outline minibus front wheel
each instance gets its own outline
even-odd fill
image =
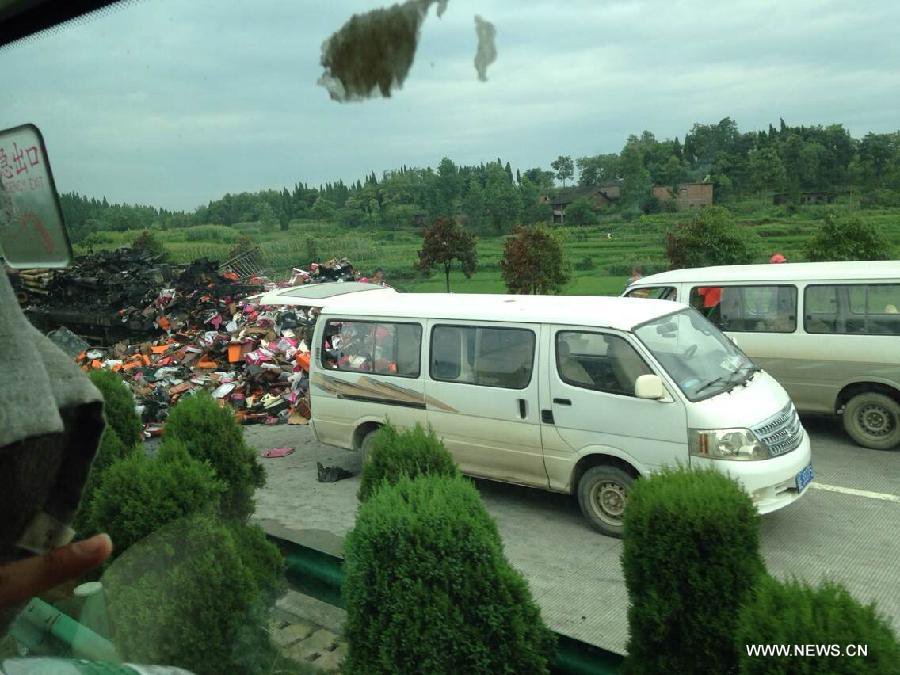
[[[617,467],[608,465],[597,465],[585,471],[578,484],[578,501],[583,514],[594,528],[608,536],[621,538],[623,531],[623,520],[628,494],[635,479],[625,471]]]
[[[888,450],[900,447],[900,404],[895,400],[886,394],[869,391],[855,395],[847,404],[842,415],[845,430],[852,439],[861,446],[875,449]]]

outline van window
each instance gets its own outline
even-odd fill
[[[790,333],[795,331],[797,326],[797,288],[792,285],[743,285],[741,286],[721,286],[695,287],[691,289],[689,302],[691,306],[722,330],[736,332]]]
[[[352,372],[364,372],[373,374],[415,378],[420,375],[421,341],[422,328],[420,324],[408,323],[343,320],[329,320],[323,332],[322,357],[322,367],[330,369]]]
[[[900,284],[843,284],[839,285],[808,285],[804,294],[804,330],[811,334],[845,334],[900,335]]]
[[[634,385],[637,377],[652,372],[645,362],[625,339],[614,335],[576,331],[562,331],[556,334],[556,361],[558,374],[562,381],[573,386],[620,395],[634,396]]]
[[[664,286],[658,287],[649,287],[637,288],[626,293],[626,297],[632,297],[650,299],[661,299],[673,301],[677,300],[677,292],[676,287]]]
[[[514,389],[524,389],[530,384],[533,367],[536,339],[533,330],[513,328],[488,328],[469,326],[438,325],[432,329],[430,375],[433,380]]]
[[[849,295],[849,304],[850,312],[854,314],[861,315],[866,314],[866,292],[867,286],[863,285],[854,285],[846,287]]]

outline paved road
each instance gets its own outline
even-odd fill
[[[900,453],[861,449],[845,438],[831,418],[804,418],[804,422],[812,437],[816,481],[805,497],[787,508],[762,518],[762,549],[770,571],[781,578],[795,576],[812,581],[831,578],[841,581],[861,600],[874,601],[900,630]],[[555,631],[622,653],[627,639],[626,613],[627,597],[620,564],[621,542],[601,536],[587,527],[574,501],[569,497],[521,487],[478,481],[478,486],[490,513],[497,519],[509,560],[525,574],[546,621]],[[353,525],[358,478],[332,483],[317,483],[316,461],[358,470],[358,459],[351,453],[317,443],[307,427],[246,427],[246,438],[259,449],[287,445],[295,447],[296,453],[284,459],[264,459],[270,482],[258,494],[257,518],[271,532],[331,551],[339,551],[341,538]]]

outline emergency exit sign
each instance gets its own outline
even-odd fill
[[[72,255],[71,247],[63,219],[43,139],[37,127],[31,124],[0,131],[0,254],[12,268],[59,268],[69,266]]]

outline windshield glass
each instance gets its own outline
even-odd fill
[[[687,310],[656,319],[639,327],[635,333],[662,366],[670,375],[688,399],[694,401],[712,397],[730,389],[746,380],[754,368],[752,361],[745,355],[721,332],[694,310]]]

